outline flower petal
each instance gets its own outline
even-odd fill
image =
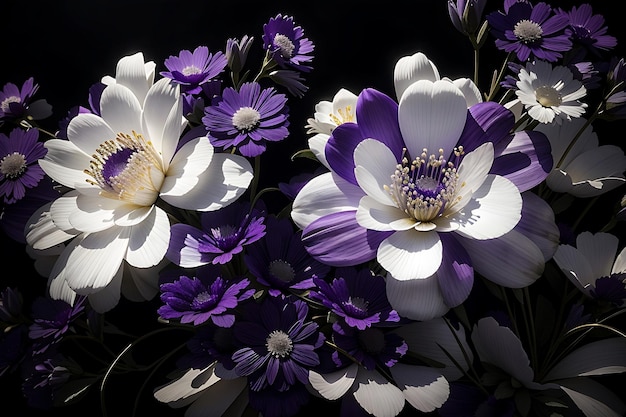
[[[549,372],[544,379],[547,381],[553,381],[559,379],[581,376],[602,375],[626,372],[626,343],[626,339],[619,337],[604,339],[591,342],[580,347],[573,351],[557,363]]]
[[[442,406],[449,396],[450,390],[448,382],[445,378],[437,369],[431,367],[410,365],[398,363],[389,369],[398,386],[402,391],[407,401],[418,410],[424,412],[430,412]]]
[[[355,378],[358,370],[358,364],[352,364],[344,368],[333,372],[321,374],[309,369],[309,381],[314,389],[323,397],[329,400],[337,400],[341,398],[353,384]]]
[[[428,232],[419,232],[414,230],[396,232],[381,242],[377,252],[377,258],[382,267],[391,273],[396,279],[403,280],[426,278],[432,275],[438,270],[442,260],[442,244],[438,234],[434,231]]]
[[[395,417],[402,411],[405,401],[402,391],[376,371],[370,371],[360,368],[354,386],[356,387],[353,394],[355,398],[364,410],[376,417]]]
[[[397,164],[396,159],[389,148],[384,144],[376,140],[370,139],[365,139],[356,148],[354,152],[354,160],[356,165],[354,169],[357,182],[364,192],[381,203],[391,206],[396,206],[388,193],[383,188],[391,183],[391,175],[395,172]]]
[[[449,308],[445,303],[441,292],[437,278],[434,276],[423,279],[401,280],[394,279],[391,275],[387,275],[386,286],[387,297],[391,306],[402,316],[414,320],[428,320],[442,316],[448,312]]]

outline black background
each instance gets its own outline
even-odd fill
[[[45,98],[54,108],[55,115],[41,124],[53,130],[70,107],[80,104],[86,106],[88,89],[104,75],[114,75],[116,63],[122,56],[142,51],[146,60],[157,63],[157,72],[165,70],[163,61],[183,49],[193,50],[196,46],[206,45],[212,53],[224,49],[227,37],[241,38],[245,34],[255,37],[250,62],[255,69],[261,63],[262,25],[278,13],[291,15],[315,44],[314,70],[305,76],[310,89],[303,98],[289,98],[291,113],[290,138],[267,150],[273,161],[264,165],[276,181],[285,181],[305,163],[306,169],[314,167],[303,161],[290,162],[291,153],[306,147],[305,122],[312,116],[316,102],[330,99],[339,88],[344,87],[356,93],[365,87],[373,87],[395,97],[393,86],[393,67],[398,58],[421,51],[434,61],[442,75],[452,78],[472,76],[473,55],[468,40],[453,28],[449,20],[445,0],[381,1],[263,1],[252,2],[197,0],[176,1],[172,0],[66,0],[44,1],[4,0],[4,11],[1,16],[3,37],[0,43],[0,86],[10,81],[20,86],[31,75],[41,87],[35,98]],[[22,246],[3,237],[1,287],[16,285],[35,294],[44,292],[45,279],[34,273]],[[118,387],[107,393],[111,417],[131,416],[133,396],[141,382],[132,378],[111,381]],[[620,37],[623,32],[623,16],[615,12],[614,2],[592,1],[594,12],[604,15],[611,35]],[[484,48],[479,86],[485,90],[492,71],[500,66],[503,54],[495,50],[491,37]],[[9,406],[25,409],[15,381],[3,377],[0,393],[4,415]],[[623,121],[615,125],[597,123],[601,143],[623,143]],[[623,193],[623,189],[598,201],[599,225],[607,221],[606,216]],[[180,415],[166,407],[143,400],[137,415]],[[98,396],[92,394],[93,402],[63,410],[59,415],[67,415],[80,410],[94,416],[99,415]],[[502,1],[488,0],[486,12],[501,8]],[[551,1],[552,5],[566,8],[583,2]],[[41,414],[30,409],[21,415],[53,415],[54,411]],[[619,43],[616,54],[623,57],[624,45]]]

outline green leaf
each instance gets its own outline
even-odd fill
[[[292,161],[300,157],[307,158],[315,161],[319,161],[318,160],[313,152],[309,149],[304,149],[299,151],[298,151],[291,156]]]

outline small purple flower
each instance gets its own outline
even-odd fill
[[[209,139],[214,146],[223,148],[238,147],[242,155],[252,157],[262,154],[266,149],[266,141],[276,142],[285,139],[289,133],[288,129],[289,123],[288,116],[287,97],[283,94],[278,93],[272,87],[261,90],[260,84],[253,82],[243,84],[239,91],[229,87],[224,90],[221,98],[216,100],[215,104],[207,107],[202,121],[209,133]]]
[[[31,372],[22,384],[22,390],[27,400],[28,405],[34,408],[45,410],[52,409],[57,403],[57,395],[59,391],[70,379],[74,373],[80,372],[80,367],[73,361],[56,352],[54,355],[36,357]]]
[[[277,295],[282,291],[293,290],[304,290],[314,287],[313,280],[315,276],[323,277],[329,272],[330,267],[314,259],[305,249],[301,239],[301,232],[295,231],[290,219],[279,219],[271,216],[266,219],[267,231],[265,238],[254,245],[250,245],[245,257],[245,262],[252,274],[260,284],[269,287],[270,294]]]
[[[484,9],[486,4],[486,0],[448,0],[448,12],[451,20],[455,28],[460,32],[467,35],[470,35],[475,33],[481,25],[481,21]]]
[[[13,121],[29,117],[35,120],[39,120],[48,117],[52,114],[52,107],[43,99],[32,101],[33,97],[39,89],[39,85],[34,83],[34,78],[30,76],[23,84],[21,89],[16,85],[12,83],[5,84],[0,94],[0,121],[5,120]]]
[[[241,39],[231,38],[227,39],[225,54],[227,59],[227,66],[235,73],[239,73],[244,68],[250,48],[251,48],[254,38],[244,35]]]
[[[34,188],[45,176],[43,169],[39,166],[38,161],[46,155],[47,151],[43,144],[38,141],[38,129],[30,129],[26,131],[19,128],[15,128],[10,132],[8,136],[0,132],[0,194],[6,204],[12,204],[25,197],[26,193],[26,189]]]
[[[491,27],[491,32],[496,38],[495,44],[497,48],[507,52],[515,53],[520,61],[525,62],[532,56],[536,58],[552,62],[562,57],[562,53],[571,50],[572,43],[565,31],[569,23],[567,15],[554,13],[550,5],[541,2],[533,6],[529,1],[505,2],[505,12],[498,11],[488,14],[486,18]]]
[[[161,76],[172,79],[173,81],[181,86],[181,92],[192,94],[199,94],[202,90],[201,85],[213,79],[223,72],[227,64],[227,58],[220,50],[214,54],[209,52],[208,46],[198,46],[193,52],[186,50],[181,50],[178,56],[170,56],[164,63],[168,70],[160,73]]]
[[[291,68],[303,72],[308,72],[313,68],[309,65],[313,58],[312,53],[314,49],[314,45],[308,38],[304,37],[304,31],[300,26],[296,26],[292,17],[278,14],[263,26],[264,35],[262,37],[264,44],[264,49],[270,52],[275,62],[283,69]]]
[[[209,264],[225,264],[231,261],[233,256],[242,252],[244,246],[261,239],[265,234],[264,217],[261,217],[261,211],[255,208],[250,212],[249,203],[239,202],[213,212],[202,212],[200,216],[201,228],[182,223],[173,224],[170,230],[170,241],[166,257],[177,265],[187,268],[191,268]]]
[[[308,384],[309,369],[318,365],[320,361],[316,350],[323,345],[325,338],[315,322],[307,321],[308,307],[302,300],[285,297],[276,297],[268,296],[258,303],[248,303],[241,320],[237,321],[233,329],[236,340],[242,347],[233,353],[232,359],[236,362],[235,371],[239,376],[247,376],[252,391],[259,391],[269,386],[279,391],[286,391],[296,384]]]
[[[336,275],[331,284],[320,278],[313,279],[318,289],[310,292],[310,297],[320,302],[338,316],[342,318],[349,327],[355,327],[361,331],[372,326],[396,323],[400,322],[400,317],[396,311],[392,309],[386,295],[386,284],[383,276],[373,275],[366,267],[359,270],[355,268],[345,267],[336,269]]]
[[[333,352],[333,359],[336,365],[340,368],[348,365],[355,360],[366,369],[373,370],[378,366],[385,368],[389,368],[395,365],[408,351],[408,346],[404,339],[398,335],[378,327],[369,327],[363,330],[348,326],[343,322],[338,321],[334,323],[332,327],[333,331],[332,341],[341,351]],[[346,352],[349,356],[347,356],[342,352]]]
[[[33,322],[30,326],[29,331],[29,335],[30,339],[34,340],[34,347],[37,353],[45,352],[51,345],[59,342],[68,331],[71,325],[84,310],[84,306],[86,297],[78,296],[73,306],[67,303],[67,302],[46,297],[39,297],[35,299],[32,305],[32,314]]]
[[[569,12],[559,8],[555,11],[557,15],[566,15],[569,21],[569,25],[565,33],[573,40],[574,44],[582,46],[589,51],[597,55],[599,54],[599,50],[609,50],[613,48],[617,45],[617,38],[607,34],[608,29],[605,24],[605,20],[602,15],[594,14],[590,4],[581,4],[579,7],[573,6]]]
[[[303,97],[304,93],[309,89],[304,83],[303,85],[304,78],[300,76],[300,72],[289,70],[274,70],[269,73],[269,78],[276,83],[283,86],[287,88],[288,92],[294,96],[299,97]]]
[[[161,284],[160,288],[161,292],[160,299],[165,304],[158,309],[159,315],[165,319],[180,319],[180,323],[192,323],[197,326],[210,320],[215,325],[221,327],[231,327],[235,320],[234,310],[240,302],[251,297],[256,290],[248,288],[249,284],[249,279],[226,279],[217,275],[215,268],[209,267],[199,268],[194,277],[182,275],[174,282]]]
[[[621,307],[626,299],[626,285],[624,282],[626,279],[626,273],[614,273],[609,276],[598,278],[595,282],[595,288],[590,290],[590,295],[597,300],[606,302],[615,307]]]

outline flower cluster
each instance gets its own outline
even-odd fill
[[[626,371],[626,241],[618,232],[626,217],[626,198],[614,198],[626,181],[624,147],[601,134],[626,119],[626,63],[612,54],[618,41],[589,3],[566,8],[528,0],[506,0],[491,10],[484,0],[448,0],[451,27],[472,46],[476,65],[467,77],[450,77],[419,48],[389,64],[393,92],[371,87],[326,92],[307,120],[293,120],[292,110],[308,92],[307,78],[314,69],[314,56],[323,54],[293,16],[280,13],[268,19],[257,34],[227,39],[221,51],[201,45],[156,63],[140,51],[124,56],[88,90],[88,106],[77,105],[46,129],[53,108],[37,95],[39,87],[31,77],[20,86],[8,81],[0,93],[0,227],[13,245],[22,245],[46,285],[32,301],[17,286],[0,287],[0,378],[16,377],[28,408],[40,410],[89,404],[106,415],[112,401],[107,394],[131,375],[141,375],[132,395],[136,414],[149,406],[190,416],[297,416],[313,403],[331,406],[341,416],[395,417],[405,413],[445,416],[622,416],[626,406],[610,382]],[[315,170],[297,170],[289,180],[267,185],[261,161],[294,135],[295,124],[307,131],[300,148],[287,163],[313,163]],[[482,50],[489,47],[502,59],[485,88],[478,67]],[[615,200],[598,215],[590,209],[607,196]],[[253,51],[261,52],[261,63],[253,62]]]

